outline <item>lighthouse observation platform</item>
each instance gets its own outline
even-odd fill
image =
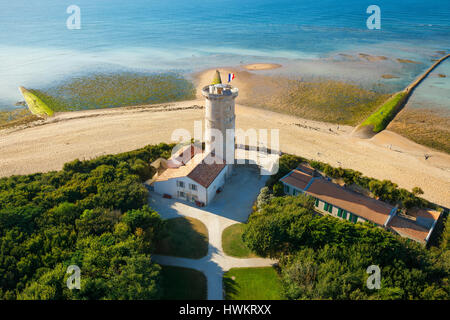
[[[203,87],[202,91],[202,95],[208,99],[222,99],[226,97],[230,97],[234,98],[238,96],[239,92],[238,88],[235,88],[230,85],[226,84],[217,84],[213,85],[210,85]]]

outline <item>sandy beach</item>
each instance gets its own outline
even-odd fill
[[[158,105],[59,113],[55,117],[32,123],[26,127],[0,130],[0,176],[35,173],[61,169],[63,164],[76,158],[88,159],[102,155],[123,152],[162,142],[170,142],[173,129],[184,128],[193,132],[193,121],[203,119],[203,99]],[[389,179],[410,190],[417,185],[423,189],[425,198],[446,206],[450,206],[450,156],[416,144],[392,132],[386,131],[369,140],[361,140],[348,136],[353,127],[311,121],[237,104],[236,109],[237,128],[248,129],[271,128],[280,130],[280,146],[282,151],[325,162],[335,166],[340,166],[357,170],[368,176],[380,179]],[[425,161],[424,153],[430,157]]]
[[[268,70],[280,68],[283,66],[279,64],[269,63],[254,63],[256,64],[251,64],[245,65],[242,67],[248,70]]]

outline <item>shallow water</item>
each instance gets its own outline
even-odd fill
[[[444,114],[442,115],[450,116],[450,60],[448,59],[442,63],[434,70],[429,75],[417,88],[413,93],[408,102],[407,107],[416,108],[436,109]],[[446,77],[438,76],[442,75]]]
[[[53,86],[74,76],[91,72],[107,72],[128,71],[151,72],[172,71],[186,73],[217,66],[229,66],[254,62],[279,62],[289,67],[277,72],[348,79],[360,83],[378,82],[382,73],[393,72],[401,78],[381,81],[391,91],[404,86],[429,65],[437,50],[450,50],[450,2],[414,0],[404,1],[376,1],[381,8],[382,20],[381,30],[368,30],[366,26],[366,8],[373,2],[357,0],[337,1],[327,0],[318,1],[260,0],[254,1],[226,0],[215,2],[199,0],[135,0],[127,2],[116,0],[79,0],[75,3],[81,8],[81,30],[66,29],[67,7],[72,3],[58,0],[0,0],[0,108],[11,108],[15,102],[22,99],[17,88],[20,84],[28,88],[41,89]],[[340,61],[334,57],[342,51],[356,56],[360,52],[390,57],[388,61],[375,63],[347,61]],[[394,63],[395,57],[422,61],[421,65]]]

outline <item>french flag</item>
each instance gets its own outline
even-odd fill
[[[228,78],[228,82],[232,81],[235,77],[235,74],[233,73],[229,73]]]

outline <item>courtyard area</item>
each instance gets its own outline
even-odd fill
[[[246,222],[252,210],[252,206],[260,190],[264,186],[268,176],[261,176],[257,167],[241,165],[234,168],[232,176],[227,181],[222,192],[218,194],[210,205],[203,208],[199,208],[190,203],[171,199],[166,199],[155,193],[150,193],[149,205],[159,213],[163,219],[171,219],[183,217],[197,219],[205,225],[208,232],[208,249],[206,255],[197,259],[165,255],[154,255],[153,259],[161,265],[166,266],[189,268],[200,271],[205,275],[207,284],[207,300],[220,300],[224,298],[223,274],[233,268],[245,268],[268,267],[274,265],[277,261],[257,257],[249,258],[238,258],[229,256],[224,253],[222,246],[222,231],[233,224]]]

